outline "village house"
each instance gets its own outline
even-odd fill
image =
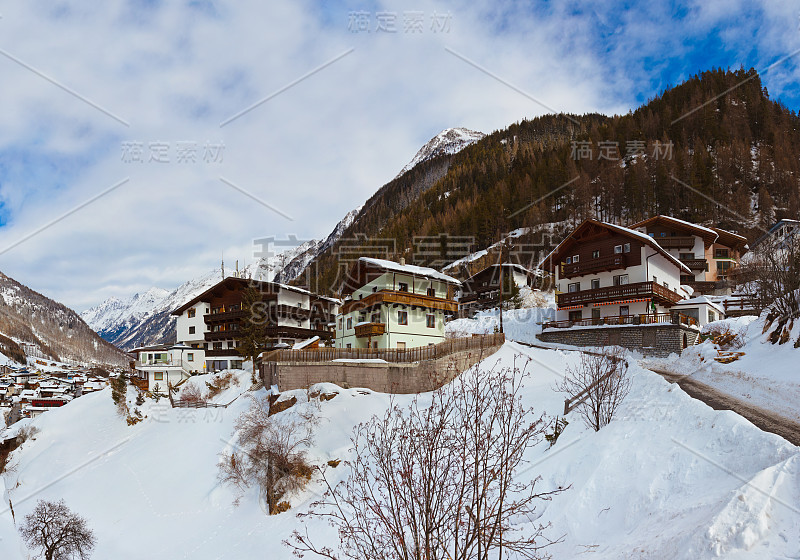
[[[662,248],[677,258],[690,269],[689,273],[682,271],[679,283],[690,287],[698,295],[726,295],[731,293],[731,286],[727,280],[730,273],[738,264],[741,257],[747,250],[747,241],[745,237],[722,229],[705,227],[668,216],[658,215],[630,226],[631,228],[644,233],[655,239]]]
[[[267,333],[272,345],[291,345],[317,336],[320,340],[327,341],[333,338],[332,324],[338,310],[339,300],[318,295],[301,288],[273,282],[264,282],[234,277],[228,277],[187,302],[172,312],[176,319],[176,332],[178,344],[189,346],[182,359],[182,367],[193,374],[241,368],[245,358],[238,353],[239,340],[238,332],[247,314],[243,309],[245,291],[249,286],[257,290],[264,305],[258,318],[267,322]]]
[[[679,291],[681,274],[691,274],[690,269],[658,244],[655,239],[638,231],[605,222],[590,219],[583,222],[546,257],[540,266],[554,275],[557,307],[556,323],[611,324],[617,322],[630,322],[634,316],[643,317],[648,315],[653,318],[668,313],[669,309],[685,297],[685,293]]]
[[[391,348],[402,349],[433,345],[445,340],[444,326],[446,318],[458,313],[458,304],[455,298],[455,291],[461,284],[458,280],[431,268],[405,264],[402,258],[399,263],[382,259],[362,257],[351,266],[341,288],[341,295],[345,300],[336,319],[336,348]]]
[[[507,292],[511,282],[518,288],[533,286],[535,277],[533,273],[521,265],[515,263],[491,264],[463,281],[458,295],[459,317],[470,318],[478,311],[497,307],[499,302],[501,283]],[[511,294],[503,292],[503,297],[507,298]]]
[[[140,389],[153,392],[166,392],[169,385],[174,386],[198,372],[197,367],[198,359],[202,370],[202,351],[185,345],[152,345],[134,349],[131,351],[137,358],[134,364],[134,370],[131,376],[131,381]]]

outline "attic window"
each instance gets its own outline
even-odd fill
[[[192,308],[190,309],[189,309],[187,314],[188,316],[188,318],[194,318],[196,315],[196,309]]]

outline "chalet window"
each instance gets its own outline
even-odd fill
[[[209,312],[209,307],[206,307],[205,310],[205,314],[208,314]]]
[[[572,258],[572,263],[578,263],[579,261],[579,255],[574,255]]]
[[[592,280],[591,281],[591,289],[596,289],[600,288],[600,280],[598,279],[594,279]]]
[[[572,293],[573,292],[578,292],[580,289],[580,284],[581,283],[578,282],[574,283],[569,283],[568,286],[568,292]]]
[[[196,327],[194,326],[190,326],[188,329],[189,334],[195,334],[196,330]]]
[[[680,280],[682,284],[688,284],[695,281],[694,277],[690,275],[681,275]]]
[[[566,257],[565,262],[565,264],[571,264],[572,262],[572,261],[571,257]]]
[[[163,381],[163,372],[154,372],[154,380],[157,381]]]
[[[187,311],[188,318],[194,318],[196,315],[196,309],[192,308],[190,309]]]
[[[372,348],[373,348],[377,349],[378,347],[378,343],[377,341],[373,341],[372,344]]]
[[[380,312],[376,312],[371,315],[371,322],[375,323],[379,323],[380,321]]]
[[[231,360],[230,363],[230,368],[233,369],[242,369],[242,360]]]
[[[582,320],[582,310],[575,310],[569,312],[569,321],[573,322]]]
[[[373,286],[372,289],[372,291],[373,293],[377,292],[377,286]]]
[[[353,328],[352,325],[352,317],[348,317],[347,320],[347,330],[349,330]]]
[[[340,318],[338,320],[338,329],[341,330],[342,330],[343,324],[343,320],[344,319]]]
[[[679,253],[679,259],[682,260],[691,260],[695,258],[695,257],[694,253]]]
[[[657,276],[654,275],[652,278],[652,282],[655,283],[657,283]]]
[[[719,275],[726,275],[731,267],[732,267],[732,263],[729,261],[716,261],[717,273]]]
[[[625,305],[626,306],[620,306],[619,311],[619,315],[622,316],[626,316],[630,315],[629,306]]]
[[[426,326],[429,328],[435,328],[435,315],[429,313],[426,317]]]
[[[631,244],[629,243],[625,243],[623,247],[623,252],[625,253],[629,253],[631,250]]]
[[[213,345],[213,349],[216,350],[222,350],[222,342],[214,342]]]
[[[398,324],[401,325],[407,325],[408,323],[408,315],[406,311],[398,311]]]
[[[346,346],[347,349],[351,349],[352,347],[351,343],[348,343]]]
[[[629,276],[626,274],[622,275],[614,275],[613,280],[614,286],[628,285],[629,281]]]
[[[427,290],[427,295],[433,297],[437,296],[436,295],[436,291],[434,287],[429,287]]]
[[[406,348],[406,343],[404,342],[397,342],[397,349],[400,350],[405,350]]]
[[[187,353],[187,361],[194,361],[194,353]]]
[[[228,341],[228,348],[231,349],[235,348],[235,342],[233,341]]]
[[[598,250],[594,250],[592,253],[592,257],[595,258],[599,258],[600,256],[600,251]]]
[[[715,258],[729,258],[729,250],[725,248],[716,248],[715,251]]]
[[[623,246],[621,245],[615,245],[614,248],[614,253],[617,254],[621,254],[623,251]]]
[[[669,289],[669,284],[665,281],[664,283],[663,281],[663,286],[668,289]]]
[[[406,283],[401,283],[403,282],[399,283],[399,289],[398,291],[404,292],[408,292],[408,284]]]

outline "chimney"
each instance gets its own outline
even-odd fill
[[[404,257],[400,257],[399,262],[399,263],[401,266],[405,266],[406,262]]]

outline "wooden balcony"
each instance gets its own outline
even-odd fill
[[[384,334],[386,330],[386,325],[382,323],[371,322],[371,323],[360,324],[355,326],[355,333],[356,337],[370,337],[379,336]]]
[[[239,320],[247,315],[247,312],[243,310],[236,310],[234,311],[229,311],[204,315],[204,322],[208,324],[233,321],[234,320]]]
[[[708,271],[708,261],[705,259],[680,259],[681,262],[687,266],[692,270],[701,271]]]
[[[638,283],[556,294],[556,298],[559,308],[577,305],[586,305],[592,303],[599,303],[633,299],[652,299],[661,304],[669,306],[676,303],[682,299],[680,295],[658,283],[650,282]]]
[[[663,248],[666,249],[693,248],[695,243],[695,238],[691,236],[672,236],[668,237],[656,237],[652,238]]]
[[[624,254],[617,254],[604,257],[590,259],[576,263],[562,265],[560,276],[563,278],[571,278],[579,276],[624,268],[626,267],[626,258]]]
[[[362,299],[349,301],[342,306],[342,313],[346,314],[355,309],[363,309],[371,307],[378,304],[399,304],[419,307],[428,309],[439,310],[452,313],[457,313],[458,309],[458,305],[457,301],[426,295],[399,291],[383,290],[370,294]]]

